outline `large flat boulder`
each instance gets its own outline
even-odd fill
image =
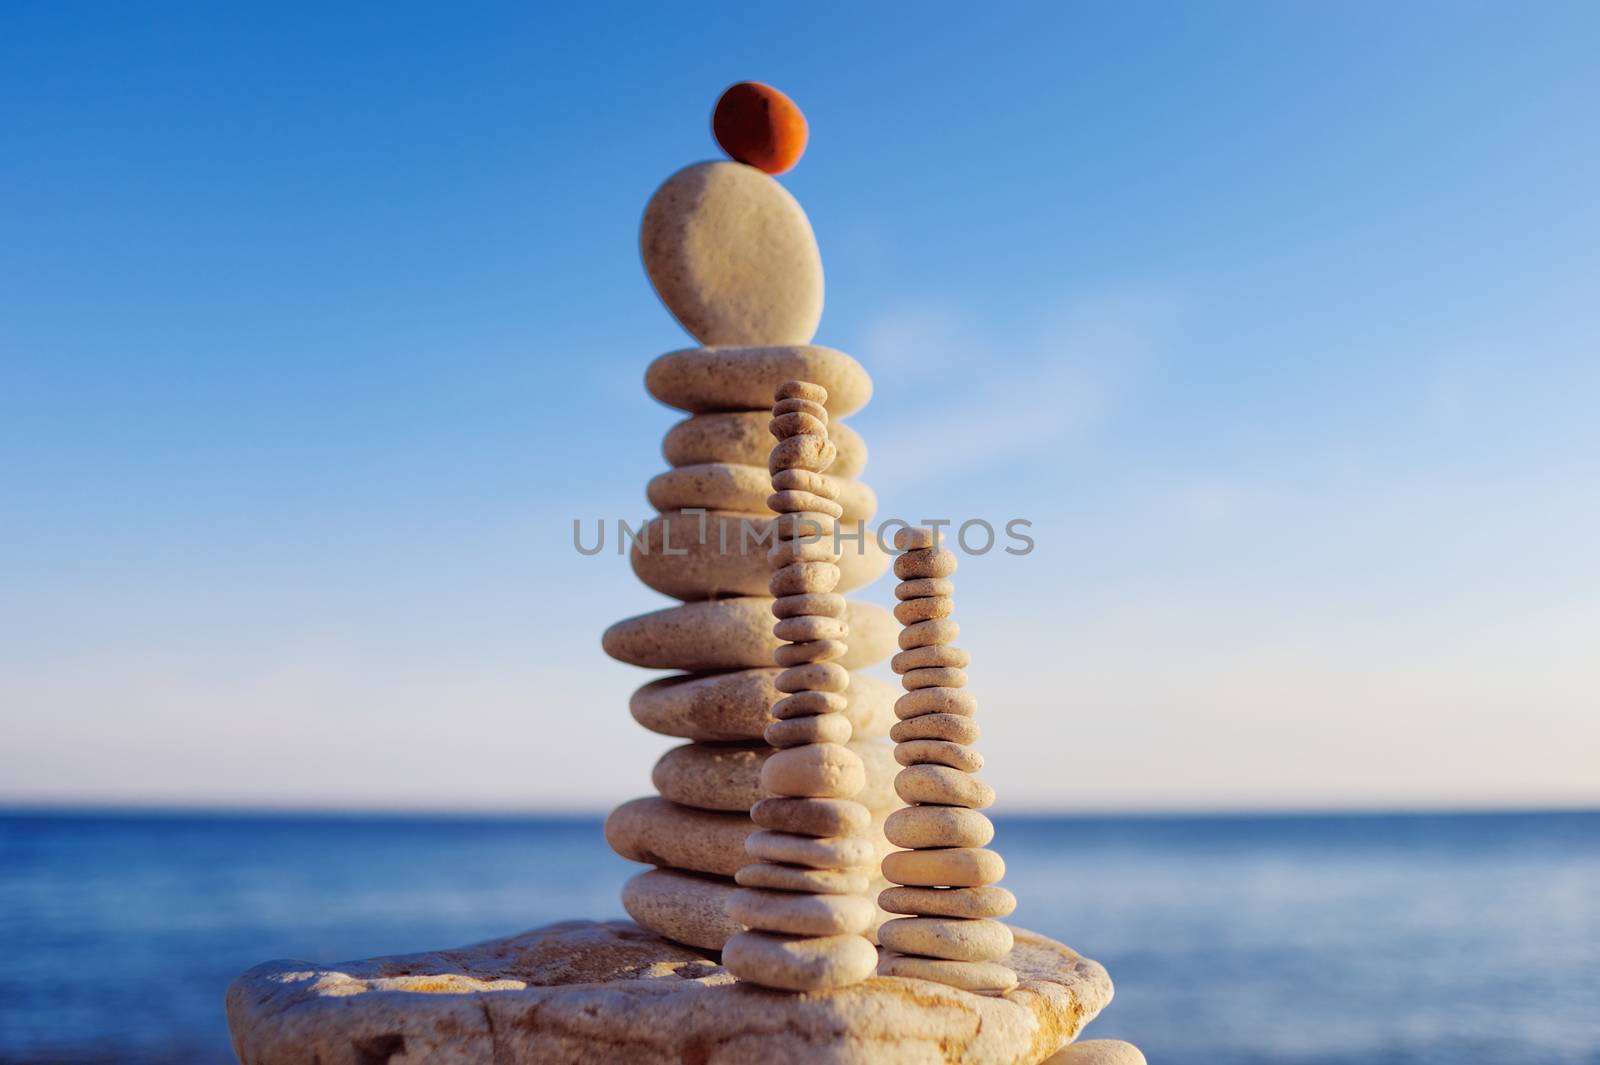
[[[797,995],[740,984],[711,955],[673,944],[628,922],[566,922],[501,939],[441,952],[377,958],[328,966],[292,961],[268,962],[245,973],[228,989],[227,1010],[236,1052],[245,1065],[612,1065],[1037,1065],[1071,1040],[1111,999],[1112,985],[1102,966],[1045,937],[1017,928],[1015,947],[1005,961],[1021,978],[1016,989],[1000,997],[976,995],[921,980],[880,977],[837,991]]]

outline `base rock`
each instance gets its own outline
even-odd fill
[[[847,988],[798,996],[738,983],[712,956],[669,942],[630,923],[572,921],[454,950],[362,960],[329,967],[294,961],[269,962],[248,971],[228,989],[227,1010],[236,1052],[244,1065],[328,1065],[427,1062],[437,1065],[671,1065],[1037,1065],[1072,1039],[1111,999],[1112,985],[1103,967],[1044,937],[1017,928],[1015,948],[1003,961],[1021,977],[1017,988],[999,997],[976,995],[921,980],[877,977]]]

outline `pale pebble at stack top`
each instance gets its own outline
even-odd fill
[[[881,892],[878,905],[889,912],[912,915],[885,922],[878,933],[886,952],[877,970],[882,974],[931,980],[975,992],[1001,993],[1017,985],[1016,973],[999,963],[1014,946],[1011,930],[997,920],[1015,909],[1015,896],[997,884],[1005,872],[1001,855],[985,847],[994,837],[994,826],[981,811],[994,803],[994,789],[974,776],[984,762],[972,745],[977,739],[976,702],[966,689],[969,655],[953,645],[960,629],[952,617],[955,554],[939,547],[933,530],[903,528],[896,536],[897,615],[904,626],[892,665],[907,692],[896,703],[895,757],[904,768],[895,779],[896,792],[911,806],[889,815],[885,831],[891,843],[908,849],[891,853],[882,864],[885,878],[897,885]]]
[[[864,935],[873,924],[876,908],[866,894],[868,871],[876,857],[866,835],[872,817],[855,798],[865,786],[865,766],[846,745],[853,731],[845,712],[850,673],[836,663],[848,650],[845,602],[832,592],[838,583],[840,551],[834,535],[841,511],[836,490],[826,472],[836,452],[828,437],[827,390],[810,383],[788,382],[777,389],[770,431],[778,440],[769,457],[772,493],[768,503],[779,515],[776,541],[769,554],[775,637],[785,642],[775,650],[777,690],[786,694],[771,708],[774,719],[764,736],[776,751],[762,766],[760,781],[766,796],[751,809],[751,819],[760,829],[745,840],[751,862],[736,873],[741,888],[729,900],[728,915],[749,928],[726,941],[723,962],[741,980],[790,991],[821,990],[859,982],[873,974],[879,957]]]
[[[864,441],[837,420],[865,406],[873,382],[858,362],[843,352],[811,343],[821,312],[822,264],[810,223],[794,198],[770,175],[738,161],[696,163],[669,177],[652,197],[641,224],[640,245],[646,273],[666,307],[703,346],[667,352],[649,364],[644,382],[651,397],[688,415],[668,431],[662,449],[671,468],[651,481],[645,494],[658,512],[631,547],[632,570],[646,585],[681,602],[613,624],[602,642],[611,657],[642,668],[675,671],[640,686],[629,703],[635,721],[654,732],[688,741],[662,755],[651,776],[657,795],[622,804],[606,819],[606,839],[621,856],[655,867],[633,877],[623,888],[623,905],[634,921],[664,936],[701,949],[719,950],[742,926],[727,913],[737,871],[748,862],[744,841],[757,830],[749,811],[762,797],[761,772],[774,753],[764,738],[779,692],[768,551],[774,514],[768,462],[773,391],[785,381],[813,381],[826,390],[829,436],[836,455],[828,473],[842,520],[851,533],[877,509],[874,493],[857,478],[868,460]],[[876,896],[881,857],[892,849],[882,831],[885,816],[902,805],[891,784],[897,767],[886,737],[893,720],[894,686],[856,671],[890,658],[898,624],[877,604],[846,600],[843,621],[851,635],[846,652],[829,664],[852,672],[842,713],[852,730],[848,746],[864,767],[865,785],[857,798],[872,814],[865,833],[874,851],[858,890]],[[834,595],[861,587],[886,573],[890,560],[869,528],[861,546],[846,542]],[[869,936],[887,915],[874,906]]]

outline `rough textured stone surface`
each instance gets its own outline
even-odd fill
[[[1044,937],[1020,930],[1006,963],[1022,980],[1005,996],[981,996],[922,981],[881,976],[835,991],[798,996],[741,985],[701,952],[669,942],[630,923],[570,922],[458,949],[321,966],[303,961],[270,962],[248,971],[230,987],[226,1002],[235,1048],[244,1065],[282,1065],[426,1062],[437,1065],[672,1065],[1037,1065],[1065,1044],[1111,999],[1111,982],[1101,966]]]
[[[849,355],[831,348],[804,344],[788,346],[754,347],[712,347],[683,349],[659,356],[646,370],[645,386],[652,396],[665,404],[693,413],[724,411],[771,410],[775,387],[791,379],[822,385],[829,392],[825,407],[832,416],[846,415],[862,408],[870,399],[873,383],[863,367]]]
[[[646,271],[661,301],[691,335],[705,344],[807,344],[813,337],[822,312],[824,280],[820,255],[810,223],[798,202],[782,185],[753,167],[730,161],[696,163],[675,173],[656,191],[646,208],[640,230],[641,254]]]

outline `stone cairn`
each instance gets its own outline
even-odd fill
[[[877,970],[882,974],[933,980],[971,991],[1000,993],[1017,985],[1016,973],[997,961],[1012,951],[1013,933],[997,919],[1015,910],[1015,896],[997,884],[1005,872],[1001,855],[985,847],[994,837],[993,823],[981,812],[995,801],[994,788],[973,776],[985,763],[973,746],[979,735],[975,700],[966,689],[969,654],[953,645],[960,628],[952,617],[956,555],[938,546],[934,530],[901,528],[896,535],[897,617],[903,626],[892,665],[907,692],[896,702],[895,758],[904,767],[894,780],[897,793],[910,805],[889,815],[885,831],[890,842],[901,848],[883,861],[883,876],[896,885],[881,892],[878,904],[888,912],[912,915],[887,921],[878,931],[886,952]]]
[[[763,807],[758,826],[751,812],[779,777],[774,744],[785,747],[780,765],[794,766],[808,746],[789,747],[811,728],[829,753],[852,751],[862,780],[855,800],[871,814],[865,825],[851,812],[849,853],[863,862],[849,871],[775,883],[746,872],[744,882],[766,892],[827,880],[866,897],[869,938],[886,915],[873,904],[882,857],[892,849],[883,833],[884,817],[902,805],[893,788],[893,685],[857,671],[890,658],[898,625],[885,608],[840,597],[884,575],[892,559],[868,527],[877,498],[857,477],[866,463],[866,444],[839,418],[863,407],[873,383],[856,359],[812,342],[822,312],[823,264],[803,209],[771,174],[798,157],[792,134],[805,125],[794,105],[770,89],[724,95],[713,126],[732,159],[697,163],[672,175],[651,197],[641,224],[641,254],[647,274],[666,308],[702,346],[667,353],[648,366],[644,384],[652,397],[689,415],[668,430],[662,448],[670,469],[651,480],[645,493],[657,512],[631,544],[630,562],[641,582],[680,603],[614,624],[603,636],[606,653],[630,665],[673,672],[644,684],[630,699],[631,714],[644,728],[685,741],[662,756],[651,774],[657,795],[624,803],[606,819],[606,839],[621,856],[652,866],[624,886],[623,906],[637,923],[677,942],[715,951],[750,924],[770,929],[778,917],[756,918],[752,895],[739,895],[738,920],[729,909],[739,888],[734,879],[757,855],[789,855],[797,833],[819,837],[823,820],[801,821],[782,804]],[[835,587],[776,584],[769,552],[800,549],[775,544],[776,505],[799,501],[809,491],[813,517],[839,518],[843,533]],[[776,652],[798,633],[849,633],[848,646],[786,647],[785,656],[831,652],[801,669],[850,681],[819,699],[836,712],[814,721],[774,717],[774,705],[790,694]],[[827,444],[830,497],[812,487],[773,487],[770,422],[814,428],[817,422]],[[823,467],[808,459],[777,470],[779,485],[821,485]],[[788,588],[819,612],[773,621],[774,595],[790,598]],[[787,901],[793,906],[852,911],[839,927],[861,932],[855,903],[812,903],[802,892]],[[787,381],[812,382],[817,389],[779,402],[793,405],[774,418],[774,391]],[[784,116],[787,142],[770,151],[772,116]],[[786,870],[792,862],[780,856],[771,870]]]
[[[862,439],[838,419],[861,408],[873,385],[848,354],[811,344],[822,310],[822,262],[805,212],[771,175],[783,172],[801,156],[807,127],[797,108],[781,92],[742,82],[723,94],[712,123],[719,142],[734,160],[693,164],[670,177],[651,198],[640,229],[643,264],[662,302],[701,346],[662,355],[647,370],[645,384],[652,397],[688,415],[665,435],[667,470],[646,489],[657,515],[638,535],[630,551],[634,572],[678,604],[610,626],[602,640],[611,657],[645,668],[672,671],[633,693],[630,710],[651,731],[689,741],[667,752],[654,767],[655,796],[625,803],[606,820],[605,837],[625,857],[653,867],[631,878],[622,903],[637,923],[665,938],[641,937],[632,925],[571,922],[438,954],[391,956],[323,969],[305,961],[271,962],[241,976],[227,993],[230,1029],[241,1061],[267,1063],[385,1057],[399,1046],[414,1060],[537,1062],[539,1065],[619,1060],[968,1062],[972,1065],[1146,1065],[1137,1048],[1113,1040],[1063,1046],[1112,996],[1109,978],[1095,962],[1035,933],[1019,930],[1008,961],[1024,979],[1001,999],[917,990],[916,977],[981,992],[1001,991],[1018,983],[1002,964],[1014,934],[994,919],[1010,914],[1014,900],[998,885],[1003,867],[980,812],[993,792],[969,775],[980,767],[973,702],[964,689],[967,656],[951,645],[953,559],[925,529],[898,537],[896,615],[838,594],[862,587],[886,571],[875,533],[853,538],[876,509],[872,491],[856,479],[867,461]],[[409,980],[436,990],[442,980],[469,994],[355,994]],[[907,692],[858,671],[899,653],[892,662]],[[810,525],[839,522],[842,552],[809,535]],[[740,984],[816,992],[816,996],[749,993]],[[703,963],[713,950],[740,981]],[[757,546],[742,543],[747,522],[763,534]]]
[[[810,383],[790,382],[778,387],[770,431],[779,440],[769,459],[773,492],[767,503],[778,515],[777,540],[771,551],[774,635],[783,642],[775,652],[777,690],[786,694],[774,705],[764,738],[777,751],[763,765],[759,782],[767,795],[750,810],[757,831],[745,840],[752,862],[735,875],[742,888],[730,898],[729,916],[752,929],[731,937],[724,946],[723,963],[741,980],[799,992],[858,983],[875,972],[879,956],[864,934],[874,925],[875,907],[866,895],[868,870],[877,856],[867,838],[871,812],[855,799],[866,783],[863,761],[845,745],[854,732],[845,711],[851,674],[835,663],[846,651],[845,600],[832,593],[839,580],[836,522],[842,513],[834,486],[825,473],[836,451],[828,439],[827,390]]]

